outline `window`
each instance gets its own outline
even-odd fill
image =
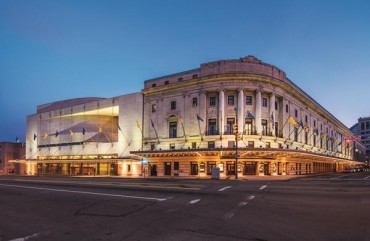
[[[306,132],[304,132],[305,138],[305,144],[308,144],[308,133]]]
[[[156,112],[156,108],[157,110],[156,105],[156,104],[152,104],[152,113]]]
[[[213,141],[209,141],[208,144],[208,148],[215,148],[215,142]]]
[[[228,148],[234,148],[235,146],[235,141],[228,141]]]
[[[175,148],[175,143],[170,143],[170,150],[174,150]]]
[[[267,107],[267,98],[262,98],[262,105],[263,107]]]
[[[174,170],[179,170],[179,162],[174,162]]]
[[[196,147],[196,142],[192,142],[192,149],[195,149]]]
[[[127,171],[130,172],[131,172],[131,165],[129,163],[127,166]]]
[[[229,135],[233,134],[233,129],[232,127],[234,123],[235,125],[235,119],[233,118],[227,118],[227,120],[226,133],[224,134]]]
[[[267,135],[267,120],[266,119],[262,119],[261,121],[262,125],[262,135]]]
[[[164,85],[168,85],[169,83],[169,81],[165,81],[164,84]]]
[[[179,76],[178,81],[183,81],[183,79],[184,78],[180,77]]]
[[[152,87],[156,87],[156,83],[154,83],[153,82]]]
[[[308,117],[309,116],[305,115],[305,120],[306,124],[308,121]]]
[[[216,106],[216,97],[210,97],[210,106]]]
[[[192,106],[195,107],[196,107],[198,103],[197,102],[197,98],[193,98],[192,101]]]
[[[314,127],[316,127],[316,120],[314,120]]]
[[[228,105],[234,105],[234,96],[232,95],[228,95]]]
[[[266,142],[266,148],[271,148],[271,143],[270,142]]]
[[[298,118],[298,111],[299,110],[295,109],[295,117]]]
[[[286,113],[290,112],[289,111],[289,107],[287,103],[286,105]]]
[[[254,148],[254,141],[248,141],[248,147],[250,148]]]
[[[191,77],[194,79],[198,77],[198,76],[199,75],[195,74]]]
[[[169,138],[176,138],[177,136],[177,122],[170,122],[169,125]]]
[[[151,144],[151,150],[154,150],[155,149],[155,145],[153,144]]]
[[[176,108],[176,101],[171,101],[171,110],[175,110]]]
[[[275,100],[275,110],[278,110],[278,104]]]
[[[316,146],[316,135],[313,135],[313,145]]]
[[[208,135],[218,135],[216,124],[216,119],[209,119],[208,122]]]
[[[246,135],[250,135],[253,134],[252,128],[253,124],[253,119],[249,118],[246,118],[245,121],[245,133]]]
[[[294,141],[298,142],[298,128],[294,128]]]
[[[252,96],[246,96],[246,105],[252,105]]]

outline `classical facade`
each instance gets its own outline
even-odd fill
[[[354,158],[354,150],[345,143],[345,138],[353,135],[348,128],[285,76],[283,71],[272,65],[264,63],[251,55],[240,59],[219,61],[201,64],[200,68],[145,81],[144,96],[143,150],[131,152],[147,159],[149,163],[148,169],[151,175],[192,176],[192,175],[205,176],[210,175],[214,167],[219,168],[222,177],[256,175],[277,175],[300,174],[339,171]]]
[[[200,68],[145,81],[144,88],[140,93],[106,99],[98,98],[87,98],[64,101],[39,106],[36,114],[27,117],[27,140],[26,161],[28,174],[108,175],[135,176],[133,175],[167,176],[209,177],[219,171],[221,178],[255,175],[289,175],[341,171],[344,166],[356,164],[353,146],[345,141],[354,137],[351,131],[307,94],[286,77],[283,71],[272,65],[264,63],[251,55],[241,59],[219,61],[201,64]]]

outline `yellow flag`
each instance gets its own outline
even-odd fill
[[[104,132],[103,131],[102,127],[99,126],[98,132],[100,133]]]
[[[71,138],[74,134],[74,132],[70,129],[69,128],[70,134]]]
[[[136,120],[137,128],[141,129],[141,127],[138,121],[137,122]]]
[[[298,123],[294,118],[290,116],[288,119],[288,120],[291,124],[295,126],[296,125],[298,125]]]
[[[44,139],[47,139],[48,137],[48,133],[45,132],[44,135]]]

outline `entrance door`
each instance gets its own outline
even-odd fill
[[[164,175],[171,175],[171,162],[165,162],[164,164],[164,168],[165,170]]]
[[[211,175],[212,173],[212,168],[215,168],[216,167],[216,163],[214,162],[207,162],[207,175]]]
[[[264,166],[264,175],[270,175],[269,170],[269,163],[265,163]]]
[[[191,175],[198,175],[198,165],[195,163],[191,163]]]
[[[150,175],[153,176],[157,176],[157,165],[156,164],[152,164],[150,167]]]
[[[226,174],[229,175],[235,175],[235,164],[233,163],[227,163],[226,166]]]
[[[244,174],[245,175],[255,175],[256,173],[256,163],[245,163]]]

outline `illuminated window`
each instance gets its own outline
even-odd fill
[[[175,143],[170,143],[170,150],[174,150],[175,148]]]
[[[196,142],[192,142],[192,149],[195,149],[196,147]]]

